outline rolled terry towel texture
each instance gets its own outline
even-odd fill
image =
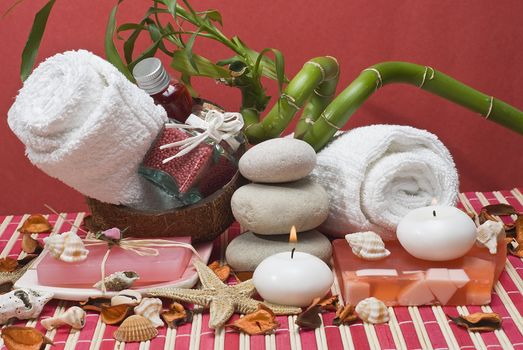
[[[396,239],[395,231],[400,219],[413,209],[431,204],[434,200],[440,205],[456,205],[458,191],[458,174],[451,156],[448,150],[435,135],[427,131],[406,126],[388,125],[373,125],[354,129],[348,132],[340,134],[318,154],[316,167],[311,175],[314,180],[325,188],[330,197],[330,210],[328,219],[321,225],[321,230],[334,236],[343,236],[348,233],[363,231],[374,231],[387,240]]]
[[[129,81],[112,64],[87,51],[67,51],[49,58],[38,66],[25,82],[8,114],[8,125],[26,147],[26,153],[31,162],[49,175],[58,179],[86,195],[108,203],[127,204],[139,203],[146,197],[149,185],[138,175],[137,169],[147,151],[167,119],[164,108],[155,105],[151,97]]]

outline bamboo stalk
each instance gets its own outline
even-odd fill
[[[344,126],[351,116],[373,93],[386,84],[397,83],[404,83],[413,85],[474,111],[491,120],[523,135],[523,112],[502,101],[478,91],[430,67],[404,62],[384,62],[367,68],[343,91],[331,102],[325,91],[331,92],[335,90],[334,76],[328,86],[318,75],[321,70],[310,64],[306,64],[291,82],[284,92],[285,100],[292,99],[296,100],[296,106],[301,108],[306,99],[311,98],[296,128],[296,136],[308,142],[318,151],[329,141],[336,131]],[[261,122],[255,123],[251,114],[247,124],[246,133],[251,142],[259,142],[265,139],[278,136],[286,127],[296,112],[296,107],[292,111],[279,97],[280,113],[276,105]],[[327,56],[309,61],[320,63],[325,70],[330,68]]]

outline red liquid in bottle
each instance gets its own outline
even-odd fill
[[[156,94],[151,95],[156,104],[162,105],[166,111],[169,118],[177,120],[179,122],[184,123],[191,113],[193,103],[191,95],[185,85],[175,80],[172,80],[165,90]]]

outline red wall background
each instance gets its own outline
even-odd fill
[[[475,1],[436,0],[372,1],[362,0],[298,1],[192,0],[195,9],[219,8],[224,18],[224,31],[228,36],[238,35],[254,49],[260,50],[266,47],[280,48],[285,55],[287,76],[293,76],[307,59],[322,55],[337,56],[342,68],[340,89],[346,86],[367,66],[386,60],[403,60],[431,66],[518,107],[523,109],[523,28],[521,24],[523,2],[519,0]],[[460,174],[462,191],[505,189],[523,185],[523,137],[462,108],[410,86],[386,86],[369,100],[349,121],[349,128],[375,123],[389,123],[406,124],[426,129],[438,135],[454,156]],[[0,214],[47,211],[42,205],[46,203],[61,211],[85,210],[82,196],[58,181],[50,178],[29,163],[24,154],[24,148],[7,127],[6,114],[21,85],[19,74],[20,55],[35,13],[46,2],[42,0],[23,1],[10,15],[0,20],[0,64],[2,75],[0,94],[0,180]],[[64,50],[84,48],[103,56],[103,36],[109,11],[116,1],[90,0],[58,0],[51,16],[37,61]],[[233,110],[239,105],[239,94],[233,89],[219,88],[212,82],[198,81],[196,85],[201,94]],[[151,2],[146,0],[124,1],[118,22],[138,21]],[[212,57],[225,57],[225,51],[200,41],[195,49]],[[15,0],[3,0],[0,5],[1,13]],[[274,83],[269,90],[276,93]]]

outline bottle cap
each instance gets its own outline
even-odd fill
[[[132,72],[138,86],[142,89],[146,91],[149,95],[153,95],[163,91],[170,83],[170,77],[159,58],[151,57],[143,60],[136,64]]]

